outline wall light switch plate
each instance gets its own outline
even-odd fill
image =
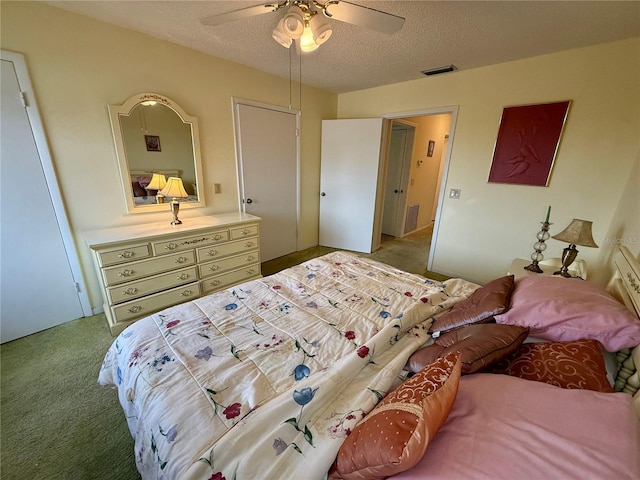
[[[461,191],[460,189],[451,189],[450,192],[449,197],[453,199],[460,199]]]
[[[221,192],[221,184],[217,183],[214,183],[214,193],[216,194],[220,194]]]

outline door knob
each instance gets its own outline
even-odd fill
[[[246,198],[246,203],[249,204],[251,204],[252,203],[252,199],[248,198],[247,200]]]
[[[321,192],[321,196],[326,196],[326,193],[325,192]]]
[[[394,189],[394,193],[398,193],[400,192],[396,189],[395,191]]]

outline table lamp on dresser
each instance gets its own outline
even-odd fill
[[[177,225],[183,223],[178,219],[179,205],[179,198],[186,198],[188,195],[184,188],[182,180],[178,177],[169,177],[165,186],[159,193],[165,197],[171,197],[170,207],[173,218],[171,225]]]

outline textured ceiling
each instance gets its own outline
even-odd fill
[[[352,0],[357,4],[384,11],[406,18],[403,28],[392,36],[330,19],[333,30],[333,36],[317,50],[302,57],[302,82],[319,88],[339,93],[421,78],[423,70],[451,64],[462,70],[575,48],[640,36],[640,1],[382,1]],[[47,1],[51,5],[181,45],[289,79],[289,51],[272,40],[271,33],[283,10],[216,26],[205,26],[200,23],[200,18],[259,4],[260,0],[212,1],[100,1],[74,1]]]

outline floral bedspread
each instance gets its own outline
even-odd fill
[[[133,437],[137,467],[144,479],[323,479],[348,431],[394,387],[408,356],[428,339],[427,330],[434,317],[469,295],[478,286],[459,279],[436,282],[345,252],[335,252],[261,279],[255,280],[165,310],[138,321],[121,333],[107,352],[99,376],[99,384],[116,386]]]

